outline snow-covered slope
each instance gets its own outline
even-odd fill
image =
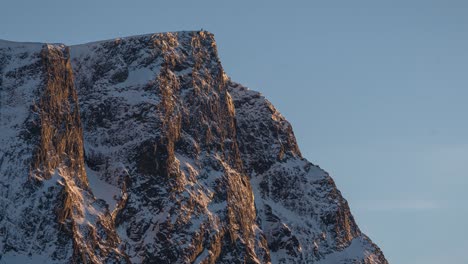
[[[347,203],[328,174],[317,166],[312,164],[302,157],[296,142],[291,126],[277,110],[259,93],[248,89],[230,81],[228,88],[235,104],[240,150],[245,170],[250,177],[255,197],[258,222],[268,241],[272,262],[277,263],[387,263],[379,248],[370,241],[368,237],[361,233],[351,214]]]
[[[290,125],[263,96],[231,81],[224,72],[218,57],[213,35],[205,31],[150,34],[67,47],[59,44],[0,42],[0,141],[0,263],[315,263],[387,263],[381,251],[357,227],[347,205],[328,174],[302,157]]]

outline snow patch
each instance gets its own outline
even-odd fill
[[[86,167],[86,172],[90,187],[92,192],[96,198],[104,200],[108,205],[110,211],[113,211],[117,205],[119,195],[120,195],[121,191],[120,189],[100,179],[97,172],[94,171],[87,166]]]

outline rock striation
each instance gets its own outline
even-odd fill
[[[72,46],[55,44],[0,42],[0,263],[321,263],[352,263],[383,264],[387,263],[381,251],[357,226],[346,202],[327,173],[302,157],[291,126],[279,112],[260,94],[230,80],[221,66],[213,34],[203,31],[143,35]]]

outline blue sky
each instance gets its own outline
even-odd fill
[[[468,165],[468,2],[445,0],[386,1],[382,0],[357,1],[172,1],[72,1],[43,1],[2,0],[0,12],[0,38],[19,41],[59,42],[70,44],[152,32],[205,29],[215,34],[225,71],[236,81],[265,94],[292,124],[304,156],[329,172],[348,201],[359,225],[383,250],[390,263],[411,264],[468,263],[468,209],[467,205]]]

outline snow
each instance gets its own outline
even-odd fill
[[[210,255],[210,251],[208,249],[204,249],[202,253],[193,261],[193,264],[200,264],[205,263],[204,260]]]
[[[35,254],[29,255],[19,254],[15,252],[11,251],[10,251],[5,254],[6,255],[0,256],[0,264],[48,264],[61,263],[59,262],[53,261],[51,256],[53,252],[54,251],[50,252],[49,253],[45,252],[42,254]]]
[[[247,144],[255,149],[242,154],[243,171],[238,171],[230,167],[224,153],[203,149],[203,145],[182,129],[182,138],[197,151],[188,154],[176,148],[174,169],[178,175],[170,179],[172,186],[165,186],[156,176],[139,174],[134,158],[144,141],[161,139],[161,122],[157,106],[162,103],[156,91],[147,88],[153,85],[161,71],[162,56],[147,45],[154,33],[117,39],[101,41],[71,46],[71,56],[82,115],[89,114],[94,106],[106,103],[113,110],[103,126],[84,124],[83,138],[86,157],[99,156],[106,163],[84,167],[92,194],[86,188],[82,189],[75,185],[72,177],[58,167],[50,180],[42,180],[42,185],[28,198],[19,192],[28,174],[25,163],[30,159],[33,145],[15,145],[23,124],[30,114],[30,106],[35,98],[34,92],[42,81],[40,74],[19,78],[3,78],[1,102],[0,160],[7,156],[3,151],[12,150],[19,159],[10,161],[8,167],[0,163],[0,201],[8,204],[4,210],[6,216],[5,221],[0,220],[0,229],[13,227],[16,232],[24,212],[33,209],[40,216],[33,226],[32,241],[19,241],[27,248],[17,253],[10,251],[0,257],[0,263],[54,263],[49,259],[55,248],[46,248],[41,252],[32,250],[38,241],[41,224],[44,219],[51,221],[45,228],[53,229],[50,211],[38,210],[44,197],[57,195],[63,185],[74,199],[72,220],[77,227],[76,235],[81,245],[85,245],[89,228],[96,228],[98,220],[111,220],[111,213],[116,213],[118,202],[124,201],[128,215],[116,227],[115,231],[121,241],[117,250],[125,250],[132,262],[141,262],[146,253],[155,253],[164,246],[173,247],[182,252],[192,246],[189,242],[195,233],[203,229],[206,237],[214,237],[227,228],[225,211],[232,205],[223,199],[227,187],[221,185],[226,180],[250,176],[257,217],[248,227],[256,234],[248,243],[256,244],[264,236],[274,239],[276,229],[283,228],[291,234],[280,238],[285,242],[292,237],[297,238],[299,257],[291,256],[284,247],[270,254],[273,263],[299,261],[322,264],[347,263],[375,258],[372,247],[363,235],[356,236],[349,246],[340,251],[336,247],[336,238],[320,217],[334,214],[342,198],[326,172],[302,158],[299,151],[294,148],[294,136],[288,122],[261,94],[231,82],[227,96],[231,114],[235,113],[239,125],[236,138],[227,138],[226,143],[238,140],[238,144]],[[17,43],[0,40],[0,52],[6,52],[13,58],[6,61],[0,73],[4,77],[5,73],[36,62],[43,43]],[[171,98],[175,104],[175,112],[190,115],[192,98],[193,80],[188,79],[180,91]],[[179,227],[163,245],[157,236],[166,224]],[[182,44],[169,50],[184,59],[190,59],[191,50],[183,50]],[[191,78],[191,67],[178,72],[169,72],[171,77]],[[209,72],[210,68],[220,67],[215,59],[204,59],[203,71]],[[180,43],[192,43],[187,32],[177,32],[176,39]],[[194,263],[200,263],[213,253],[205,247]],[[262,162],[268,163],[268,169],[258,173],[251,167]],[[202,94],[200,99],[212,100],[220,98],[218,91],[212,90],[213,96]],[[125,80],[113,80],[112,75],[129,72]],[[276,221],[267,221],[265,211],[270,207]],[[128,177],[131,182],[126,191],[122,191],[123,183]],[[287,189],[274,194],[275,183]],[[218,120],[203,120],[214,127],[219,126]],[[47,234],[57,237],[58,231],[54,229]],[[224,261],[228,261],[233,254],[226,252]],[[209,85],[210,80],[202,78],[199,82]],[[314,250],[319,250],[320,259],[315,259]],[[117,43],[119,48],[113,49],[109,42]],[[0,238],[0,250],[4,249],[4,242]],[[105,247],[104,241],[99,241],[99,247]],[[242,142],[248,135],[252,140]],[[133,118],[138,114],[143,121]],[[96,66],[102,66],[102,71],[96,70]],[[282,158],[277,153],[284,150]],[[207,113],[206,118],[213,116]]]
[[[3,48],[22,49],[27,49],[34,50],[38,48],[36,47],[41,47],[45,44],[44,43],[34,42],[18,42],[0,39],[0,49]]]
[[[109,210],[111,211],[115,210],[118,200],[122,190],[100,179],[98,173],[94,171],[87,166],[86,167],[86,172],[90,187],[93,193],[96,198],[101,199],[105,201],[109,207]]]
[[[26,119],[30,111],[29,106],[33,103],[34,97],[32,93],[38,86],[41,80],[40,76],[18,76],[17,71],[20,68],[32,64],[39,59],[35,58],[42,48],[42,44],[34,43],[27,43],[13,42],[0,40],[0,59],[3,52],[7,56],[0,68],[0,79],[2,79],[2,84],[0,92],[0,125],[2,128],[2,133],[0,133],[0,141],[3,146],[9,145],[16,141],[10,140],[18,135],[19,128]],[[10,78],[5,75],[10,72],[15,72],[15,78]]]
[[[130,70],[127,78],[124,82],[120,83],[115,87],[119,88],[122,87],[131,86],[144,85],[151,81],[156,79],[159,68],[156,68],[156,70],[154,70],[147,68],[135,68],[137,69]],[[127,95],[122,95],[127,99],[131,100],[134,102],[142,99],[142,97],[132,98],[131,94]],[[137,91],[132,91],[135,92]]]
[[[326,255],[325,259],[321,260],[319,264],[325,264],[350,263],[354,260],[359,259],[373,258],[373,253],[368,250],[368,243],[364,237],[360,236],[353,239],[350,245],[343,250],[334,252],[330,254]]]
[[[78,49],[82,47],[86,47],[93,46],[110,42],[113,42],[121,40],[138,39],[140,39],[150,37],[161,34],[166,34],[170,33],[173,34],[186,35],[195,32],[199,32],[195,30],[189,30],[187,31],[174,31],[168,32],[150,33],[134,35],[129,36],[112,38],[104,40],[94,41],[89,42],[80,44],[72,45],[69,46],[73,49]]]

